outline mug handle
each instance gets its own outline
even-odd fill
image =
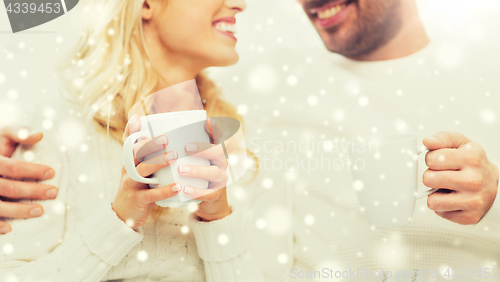
[[[125,141],[123,147],[123,154],[124,166],[130,178],[137,182],[154,185],[159,185],[159,179],[155,177],[149,178],[145,178],[139,175],[136,169],[133,152],[133,146],[136,140],[140,138],[151,138],[146,133],[140,132],[136,132],[128,137]]]
[[[440,189],[435,188],[427,191],[419,191],[415,192],[415,197],[418,199],[420,199],[428,196],[439,190]],[[418,153],[418,156],[422,155],[421,154],[429,152],[429,150],[428,149],[424,149]]]

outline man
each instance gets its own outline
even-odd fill
[[[465,270],[476,275],[470,279],[484,281],[498,274],[500,239],[500,202],[497,198],[498,188],[500,152],[497,145],[500,135],[496,121],[500,97],[491,95],[498,73],[492,53],[469,52],[453,57],[449,41],[430,41],[420,19],[415,0],[299,0],[328,50],[339,55],[323,55],[319,50],[301,50],[300,55],[294,50],[283,50],[261,59],[254,59],[248,73],[232,69],[230,76],[249,75],[247,87],[243,88],[236,78],[219,79],[226,93],[240,93],[240,99],[229,97],[238,107],[252,130],[246,132],[248,148],[259,157],[262,189],[252,212],[253,244],[256,252],[266,252],[270,258],[261,265],[270,281],[331,281],[339,276],[356,281],[437,281],[463,277]],[[414,216],[411,222],[403,227],[382,229],[372,227],[365,219],[353,188],[350,170],[348,142],[353,136],[394,132],[416,134],[430,151],[425,158],[428,169],[419,174],[426,187],[442,189],[425,199],[417,200]]]
[[[31,199],[42,200],[55,199],[59,190],[52,186],[29,181],[44,180],[52,179],[54,176],[54,170],[48,166],[36,164],[10,159],[18,145],[34,145],[42,140],[43,134],[39,132],[31,132],[28,127],[7,126],[2,129],[0,136],[0,218],[31,218],[43,215],[43,209],[41,205],[34,203],[25,203],[15,202],[21,199]],[[0,234],[4,234],[11,231],[11,226],[6,222],[0,219]],[[28,181],[22,181],[15,179],[23,179]]]
[[[430,41],[419,18],[416,1],[386,0],[356,0],[352,1],[336,0],[322,0],[318,1],[300,0],[304,10],[318,32],[328,50],[356,61],[380,61],[396,59],[408,56],[417,52],[424,48]],[[463,151],[464,146],[471,142],[464,135],[457,133],[439,132],[434,137],[424,139],[424,145],[434,152],[427,154],[427,162],[438,163],[437,157],[444,154],[447,160],[424,175],[424,180],[429,188],[450,188],[459,185],[464,187],[457,195],[436,193],[428,197],[428,206],[440,216],[460,224],[476,224],[491,207],[497,194],[498,182],[498,168],[488,160],[485,153],[478,144],[474,144],[475,150]],[[474,161],[484,164],[472,173],[467,174],[467,167]],[[471,196],[477,196],[478,205],[473,205],[469,208],[458,208],[465,205]],[[461,173],[452,176],[448,171],[462,161]],[[476,186],[476,180],[482,183]]]

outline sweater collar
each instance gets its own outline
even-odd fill
[[[420,75],[424,70],[428,71],[434,67],[434,58],[436,46],[433,40],[429,44],[422,49],[408,56],[396,59],[383,61],[356,61],[337,54],[329,54],[328,56],[331,64],[357,76],[367,79],[375,79],[379,80],[392,79],[400,77],[406,77],[410,75]]]

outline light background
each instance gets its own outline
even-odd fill
[[[22,117],[28,105],[35,106],[39,103],[59,96],[58,84],[54,69],[56,62],[62,59],[79,35],[76,14],[84,7],[80,4],[67,15],[27,31],[16,34],[12,34],[4,4],[0,8],[0,125],[12,122],[22,122]],[[322,47],[322,43],[300,7],[295,0],[247,0],[248,7],[246,12],[238,16],[237,35],[239,40],[237,48],[241,58],[240,65],[281,48],[296,50]],[[458,53],[472,46],[500,46],[499,26],[500,0],[478,0],[474,1],[456,0],[419,0],[420,13],[429,35],[450,40],[458,49]],[[231,93],[231,100],[237,102],[239,98],[236,93]],[[216,75],[221,69],[210,69],[211,73]],[[252,83],[247,84],[252,88]],[[231,71],[230,68],[223,71]]]

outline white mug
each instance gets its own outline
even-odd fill
[[[356,191],[361,208],[367,221],[376,228],[382,228],[403,226],[409,223],[413,217],[416,200],[428,196],[439,189],[418,192],[418,156],[428,150],[418,151],[417,146],[417,137],[412,134],[381,134],[366,138],[360,143],[355,143],[352,150],[349,154],[355,166],[351,171],[353,179],[353,187]]]
[[[189,178],[180,175],[178,171],[179,165],[187,165],[210,166],[210,161],[206,159],[194,156],[190,156],[185,153],[185,144],[193,142],[199,142],[210,143],[210,139],[208,134],[205,129],[204,124],[207,119],[207,113],[203,110],[192,110],[157,114],[140,117],[141,125],[140,131],[131,135],[125,140],[123,150],[124,165],[127,172],[131,179],[138,182],[149,184],[149,188],[158,188],[166,186],[173,183],[179,183],[182,187],[189,186],[207,190],[209,182],[205,180]],[[168,140],[166,151],[176,151],[178,155],[178,159],[167,167],[160,169],[150,178],[145,178],[139,175],[136,169],[134,158],[133,146],[136,141],[141,138],[157,138],[163,134]],[[155,203],[162,207],[182,207],[193,203],[197,204],[201,202],[185,195],[182,189],[177,196],[167,199]],[[145,162],[165,152],[161,150],[145,157],[142,162]]]

